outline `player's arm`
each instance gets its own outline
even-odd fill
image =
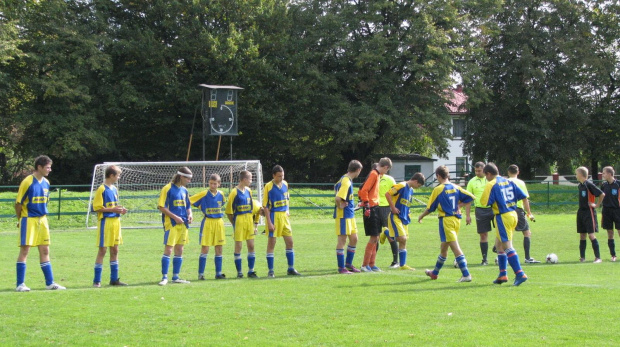
[[[348,201],[346,200],[348,196],[348,190],[352,182],[351,183],[350,178],[345,184],[344,177],[340,187],[340,188],[337,193],[335,198],[335,202],[338,207],[338,208],[343,209],[347,207],[348,205]]]
[[[16,203],[14,207],[15,208],[16,216],[18,221],[17,225],[18,229],[20,226],[21,214],[22,208],[22,204],[20,203]]]
[[[24,179],[20,184],[20,185],[16,199],[16,202],[14,208],[16,213],[17,221],[18,219],[17,227],[19,228],[20,226],[21,214],[23,207],[23,203],[27,196],[28,190],[30,185],[31,184],[25,180],[27,179]]]
[[[418,218],[418,223],[421,223],[423,218],[432,212],[427,209],[425,210],[424,210],[422,214],[421,213],[419,217]]]
[[[535,217],[534,216],[531,212],[531,208],[530,206],[529,199],[525,198],[523,201],[524,210],[527,212],[527,216],[531,221],[535,221]]]
[[[421,222],[423,218],[436,210],[438,203],[438,198],[437,200],[438,195],[444,190],[439,186],[434,188],[429,199],[429,201],[425,210],[418,218],[418,223],[422,223]]]
[[[494,200],[491,195],[492,189],[495,185],[489,182],[486,185],[481,197],[480,198],[480,202],[481,206],[490,206],[494,201]]]
[[[377,176],[372,174],[372,170],[371,172],[368,177],[368,178],[364,184],[358,191],[358,195],[363,204],[363,206],[367,206],[369,203],[369,194],[370,188],[374,186],[376,182],[377,178]]]
[[[596,204],[593,204],[592,208],[599,208],[605,196],[605,193],[588,180],[587,183],[586,187],[596,198],[597,196]],[[598,192],[598,197],[597,195]]]
[[[271,182],[264,187],[263,196],[263,210],[268,229],[271,232],[275,230],[275,227],[272,220],[271,219],[269,205],[269,191],[272,187]]]
[[[393,214],[397,215],[401,212],[400,211],[399,209],[395,207],[395,204],[393,200],[393,196],[391,193],[394,188],[391,188],[385,195],[387,200],[390,207],[390,209]]]
[[[225,213],[231,224],[234,224],[234,208],[235,210],[234,202],[236,195],[237,190],[233,189],[230,193],[228,199],[226,203]]]
[[[178,224],[182,224],[183,222],[182,218],[173,213],[167,208],[163,206],[158,206],[159,211],[163,213],[165,215],[172,219]]]

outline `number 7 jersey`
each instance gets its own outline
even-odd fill
[[[471,193],[457,185],[450,183],[441,184],[434,188],[428,202],[427,209],[430,213],[438,210],[439,217],[445,217],[454,216],[458,218],[461,218],[458,202],[468,203],[474,200],[475,196]]]
[[[500,176],[497,176],[494,180],[488,182],[482,195],[480,202],[483,206],[490,206],[493,208],[494,214],[501,214],[517,210],[517,201],[527,198],[527,196],[515,183]]]

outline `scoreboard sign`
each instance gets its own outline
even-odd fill
[[[210,135],[226,135],[231,136],[238,135],[237,99],[237,95],[238,91],[244,89],[236,86],[212,85],[201,84],[198,86],[203,87],[203,101],[202,108],[203,126],[210,129]]]

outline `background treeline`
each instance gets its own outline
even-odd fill
[[[446,154],[450,120],[445,110],[446,89],[462,82],[469,97],[470,116],[467,125],[466,150],[476,159],[519,163],[527,177],[535,169],[546,171],[554,164],[567,169],[579,162],[594,168],[620,159],[619,79],[620,45],[618,1],[452,0],[435,1],[377,0],[303,0],[295,1],[261,0],[128,1],[122,0],[52,0],[44,1],[2,1],[0,11],[0,184],[14,183],[35,156],[44,152],[54,159],[53,183],[88,183],[94,163],[106,161],[162,161],[185,160],[194,114],[200,105],[199,83],[237,85],[245,88],[239,96],[240,135],[233,140],[234,159],[260,159],[266,169],[278,162],[286,168],[289,180],[322,182],[343,173],[350,158],[367,162],[378,153]],[[198,122],[194,131],[190,160],[201,160],[201,126]],[[218,137],[207,137],[207,160],[214,160]],[[220,158],[227,159],[229,138],[223,139]]]

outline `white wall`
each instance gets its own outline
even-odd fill
[[[427,177],[434,172],[434,166],[433,162],[427,161],[422,162],[408,161],[393,161],[391,170],[390,170],[389,174],[398,182],[404,181],[409,179],[412,177],[404,177],[405,173],[405,165],[421,165],[421,173]]]

